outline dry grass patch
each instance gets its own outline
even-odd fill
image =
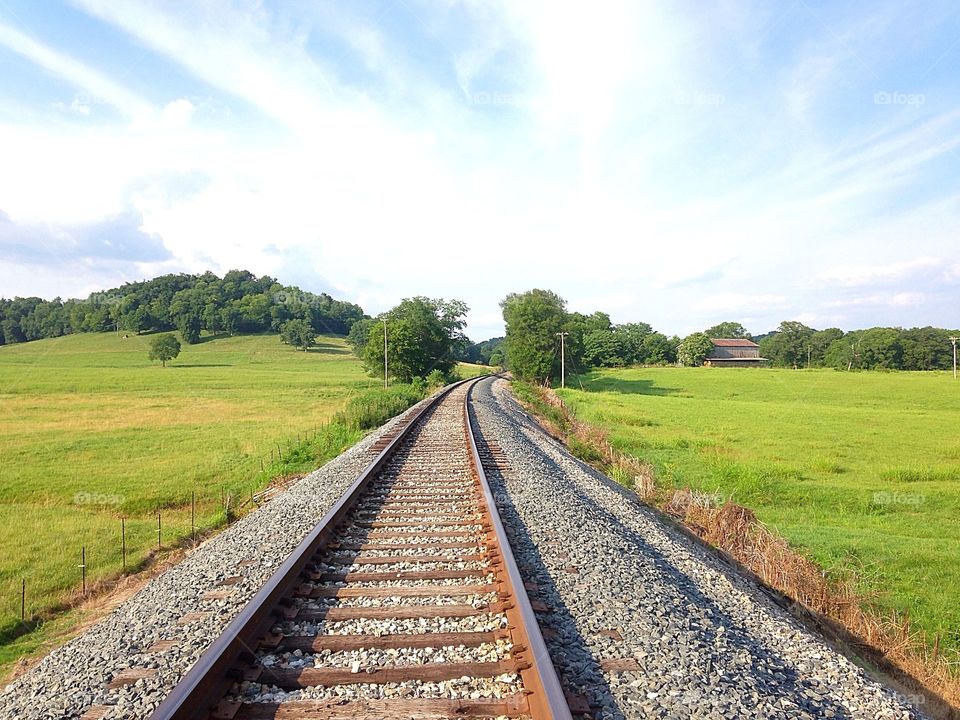
[[[667,488],[657,484],[652,466],[615,448],[606,431],[578,420],[558,395],[549,388],[515,385],[519,397],[550,433],[565,443],[573,453],[631,489],[644,501],[679,521],[698,537],[727,554],[756,575],[766,584],[807,608],[838,623],[856,638],[857,650],[888,663],[944,699],[955,708],[960,707],[960,683],[955,662],[941,653],[939,637],[932,640],[924,632],[911,626],[909,618],[895,613],[879,614],[870,607],[870,598],[858,592],[856,579],[851,573],[844,578],[829,578],[823,570],[758,520],[750,509],[711,494],[684,488]]]

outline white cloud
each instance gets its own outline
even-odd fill
[[[830,308],[879,308],[886,307],[903,308],[918,307],[928,301],[928,294],[921,292],[905,291],[893,293],[878,293],[865,296],[853,297],[823,302],[821,307]]]
[[[838,58],[832,54],[812,54],[803,58],[800,62],[792,71],[785,87],[784,94],[788,113],[796,119],[804,122],[808,120],[812,105],[819,100],[825,88],[832,80],[838,64]]]
[[[126,118],[103,121],[94,105],[81,103],[44,124],[0,114],[0,153],[9,172],[0,174],[0,208],[17,220],[69,225],[92,222],[134,208],[184,268],[221,270],[244,265],[255,271],[317,278],[374,312],[417,292],[464,298],[473,308],[471,333],[499,333],[496,302],[508,292],[536,286],[553,288],[582,311],[607,310],[619,321],[645,320],[670,333],[744,315],[764,331],[787,316],[827,318],[831,301],[878,316],[935,305],[936,292],[917,305],[918,281],[938,272],[942,283],[960,276],[955,244],[960,218],[949,178],[934,203],[890,211],[889,196],[927,173],[960,143],[960,113],[931,106],[905,120],[885,117],[822,129],[819,109],[849,63],[842,47],[804,42],[763,79],[771,58],[762,36],[780,13],[747,4],[693,13],[623,2],[596,8],[550,4],[417,4],[396,8],[414,27],[400,33],[386,20],[343,6],[270,10],[270,5],[219,0],[175,7],[156,0],[74,0],[79,9],[129,35],[145,49],[198,82],[187,87],[158,83],[159,106],[142,111],[120,84],[48,48],[27,47],[20,53],[61,76],[108,88]],[[504,106],[469,104],[474,92],[501,92],[524,101]],[[784,79],[810,132],[796,133],[796,118],[783,118]],[[469,263],[470,270],[452,276],[442,272],[451,256]],[[723,103],[676,103],[676,95],[722,97]],[[421,64],[428,53],[436,65],[425,73]],[[208,86],[211,99],[197,96],[197,86]],[[854,304],[876,293],[879,304]]]
[[[167,104],[163,109],[161,115],[161,123],[169,127],[178,128],[186,126],[189,122],[194,113],[195,108],[192,102],[185,98],[181,98]]]
[[[926,294],[921,292],[901,292],[893,295],[890,299],[890,305],[897,307],[916,307],[925,303],[927,298]]]
[[[910,260],[893,262],[883,265],[860,265],[831,268],[820,273],[817,279],[822,285],[837,285],[845,287],[856,287],[898,281],[927,271],[945,267],[943,261],[934,257],[920,257]]]
[[[718,313],[732,313],[766,311],[785,307],[788,302],[786,296],[769,293],[753,294],[745,293],[720,293],[705,297],[692,305],[693,309]]]
[[[75,99],[73,104],[74,110],[88,115],[91,102],[103,102],[108,103],[132,118],[149,114],[153,111],[152,106],[146,101],[106,76],[81,62],[47,46],[10,26],[0,23],[0,44],[73,83],[88,92],[90,96],[81,100]]]

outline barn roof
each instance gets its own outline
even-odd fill
[[[713,344],[718,347],[759,347],[757,344],[747,339],[712,339]]]

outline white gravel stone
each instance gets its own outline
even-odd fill
[[[50,654],[33,669],[11,682],[0,696],[0,717],[20,720],[77,719],[91,704],[115,706],[107,716],[131,720],[147,717],[265,581],[374,458],[371,445],[397,426],[397,417],[269,502],[194,550],[184,561],[149,582],[141,591],[87,631]],[[106,690],[106,683],[127,667],[157,667],[157,675],[116,690]],[[207,602],[200,597],[210,589],[231,589],[228,599]],[[146,650],[158,640],[176,640],[177,647],[152,654]],[[240,575],[246,579],[228,588],[219,587],[224,578]],[[177,622],[188,613],[209,613],[182,626]]]
[[[566,688],[588,694],[600,718],[922,718],[921,713],[795,621],[756,586],[658,520],[658,516],[606,478],[576,460],[538,428],[516,404],[503,381],[483,381],[474,392],[476,418],[486,439],[499,443],[510,469],[504,478],[492,472],[490,480],[524,578],[540,586],[535,594],[554,610],[540,618],[542,625],[554,631],[547,644]],[[396,424],[395,420],[196,550],[183,562],[162,575],[87,632],[50,654],[37,667],[11,683],[0,698],[0,718],[78,718],[92,703],[113,706],[107,718],[145,718],[371,460],[371,445]],[[441,683],[410,682],[386,686],[364,683],[288,692],[253,682],[237,686],[237,698],[247,702],[305,698],[506,697],[519,690],[518,676],[485,679],[459,679]],[[455,662],[508,656],[509,645],[499,641],[494,647],[262,654],[273,667],[339,666],[358,669],[416,662]],[[279,622],[273,630],[285,634],[378,634],[492,631],[508,626],[503,613],[461,618]],[[377,529],[344,528],[340,542],[397,544],[397,555],[406,543],[476,541],[480,525],[457,528],[458,536],[383,538]],[[427,568],[481,568],[476,562],[351,565],[349,552],[331,570],[362,573]],[[157,674],[113,691],[105,683],[128,667],[156,668]],[[224,600],[202,600],[202,594],[236,574],[245,577]],[[598,664],[604,659],[633,659],[638,669],[605,673]],[[367,581],[355,587],[423,587],[421,580]],[[491,580],[482,578],[430,581],[429,586],[473,585]],[[333,606],[378,606],[381,600],[342,598]],[[416,483],[448,481],[439,465]],[[147,649],[158,640],[176,640],[175,648],[152,653]],[[439,598],[402,598],[406,605],[452,602]],[[417,551],[424,556],[473,554],[452,549]],[[457,597],[455,604],[480,604],[491,596]],[[296,601],[307,608],[331,607],[330,601]],[[424,491],[402,488],[403,480],[388,490],[413,495]],[[396,476],[405,460],[392,461],[387,476]],[[188,623],[177,622],[190,613],[201,613]],[[618,631],[620,641],[602,633]],[[425,524],[421,529],[453,529]]]
[[[482,381],[473,392],[475,418],[486,441],[498,443],[507,461],[505,476],[489,472],[489,479],[524,579],[539,585],[538,597],[555,610],[539,619],[557,634],[546,642],[565,686],[585,692],[604,718],[922,718],[923,714],[818,637],[803,628],[756,585],[659,520],[657,514],[606,477],[577,460],[530,419],[514,399],[505,380]],[[597,663],[608,658],[634,658],[640,670],[607,673]],[[616,629],[622,641],[601,634]]]

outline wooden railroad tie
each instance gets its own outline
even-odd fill
[[[159,673],[157,668],[127,668],[117,673],[114,677],[106,686],[110,689],[115,689],[136,683],[138,680],[155,676]]]
[[[229,703],[223,700],[211,715],[211,720],[299,720],[308,718],[312,720],[349,720],[377,718],[383,720],[447,720],[451,718],[481,718],[500,717],[517,718],[529,715],[529,706],[525,695],[521,694],[501,699],[411,699],[359,700],[345,701],[340,699],[320,700],[302,700],[283,703]]]
[[[349,668],[261,669],[256,681],[284,689],[293,690],[319,686],[330,686],[361,683],[366,684],[386,684],[410,681],[429,682],[441,682],[466,676],[473,677],[494,677],[505,674],[520,672],[530,666],[515,660],[502,660],[498,661],[470,663],[434,663],[397,667],[380,667],[354,672]]]

